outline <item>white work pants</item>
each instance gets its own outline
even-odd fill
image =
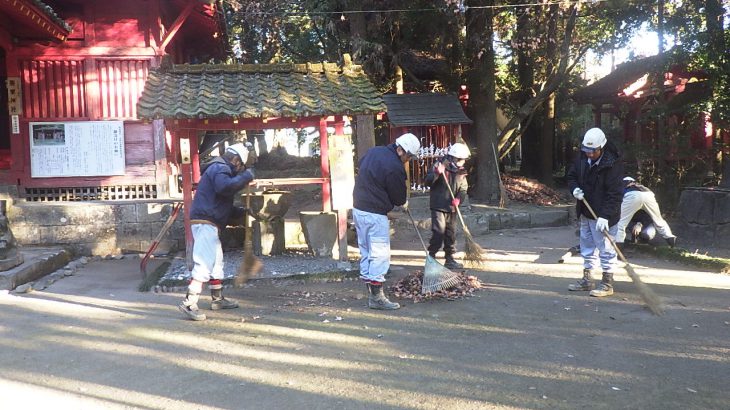
[[[207,282],[213,279],[223,280],[224,274],[223,253],[217,227],[207,224],[192,224],[191,227],[194,240],[193,253],[193,258],[194,266],[192,272],[192,279],[201,282]]]
[[[580,238],[580,248],[581,254],[584,259],[584,269],[593,270],[596,266],[599,260],[602,272],[609,273],[614,273],[617,263],[617,253],[603,233],[596,229],[596,220],[581,215],[579,220]],[[609,228],[609,235],[615,237],[617,228],[617,224]]]
[[[653,192],[641,191],[630,191],[625,193],[622,201],[621,212],[621,217],[618,223],[618,231],[616,237],[616,243],[623,243],[625,240],[627,227],[636,212],[642,209],[649,214],[659,234],[665,239],[674,237],[674,236],[669,226],[662,216]]]
[[[390,263],[390,246],[389,223],[387,216],[363,211],[357,209],[353,209],[353,219],[356,227],[358,244],[360,255],[360,278],[365,281],[379,282],[381,283],[385,281],[385,275],[388,271]]]

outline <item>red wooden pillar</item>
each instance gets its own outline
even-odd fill
[[[332,210],[331,205],[331,194],[330,171],[328,157],[328,147],[327,124],[326,117],[321,118],[319,123],[320,143],[320,153],[321,173],[324,180],[322,184],[322,196],[323,212],[329,212]]]

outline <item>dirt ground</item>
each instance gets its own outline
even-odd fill
[[[655,317],[645,308],[627,276],[618,274],[615,295],[601,300],[565,290],[567,285],[581,274],[581,260],[573,257],[558,265],[564,247],[575,239],[572,228],[503,231],[476,238],[489,252],[489,261],[483,270],[471,271],[489,286],[467,300],[409,303],[395,313],[367,310],[364,287],[356,281],[308,284],[297,281],[253,282],[251,287],[227,291],[242,306],[235,310],[208,312],[208,321],[185,321],[175,305],[184,297],[181,293],[138,293],[138,259],[94,261],[41,292],[0,295],[0,395],[3,408],[105,409],[116,408],[163,409],[274,409],[288,408],[345,409],[563,409],[586,408],[676,409],[722,409],[730,404],[730,315],[730,276],[694,270],[639,254],[631,256],[636,270],[666,302],[666,315]],[[394,241],[393,280],[423,266],[423,252],[417,249],[415,238]],[[210,300],[204,297],[201,306],[206,309]]]

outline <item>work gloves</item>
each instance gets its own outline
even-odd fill
[[[579,201],[582,201],[584,198],[584,193],[582,189],[580,188],[575,188],[572,193],[575,198]]]
[[[460,203],[460,199],[458,198],[453,198],[451,203],[455,208],[459,208],[458,207]]]
[[[607,219],[599,217],[596,221],[596,229],[600,232],[607,232],[609,227]]]
[[[635,241],[638,240],[639,236],[640,235],[643,228],[643,224],[641,222],[637,222],[634,226],[632,231],[632,235],[633,235]]]
[[[440,161],[434,164],[434,172],[436,175],[440,175],[444,173],[445,171],[445,166],[442,161],[441,163]]]

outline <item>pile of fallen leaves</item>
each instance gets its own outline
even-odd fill
[[[451,300],[472,296],[475,291],[486,287],[486,285],[475,276],[459,273],[458,284],[450,289],[421,294],[423,278],[423,271],[416,271],[392,285],[390,290],[395,297],[402,299],[411,299],[415,303],[426,300],[440,298]]]
[[[555,190],[535,180],[517,176],[509,175],[502,175],[502,180],[509,199],[538,205],[553,205],[566,200]]]

